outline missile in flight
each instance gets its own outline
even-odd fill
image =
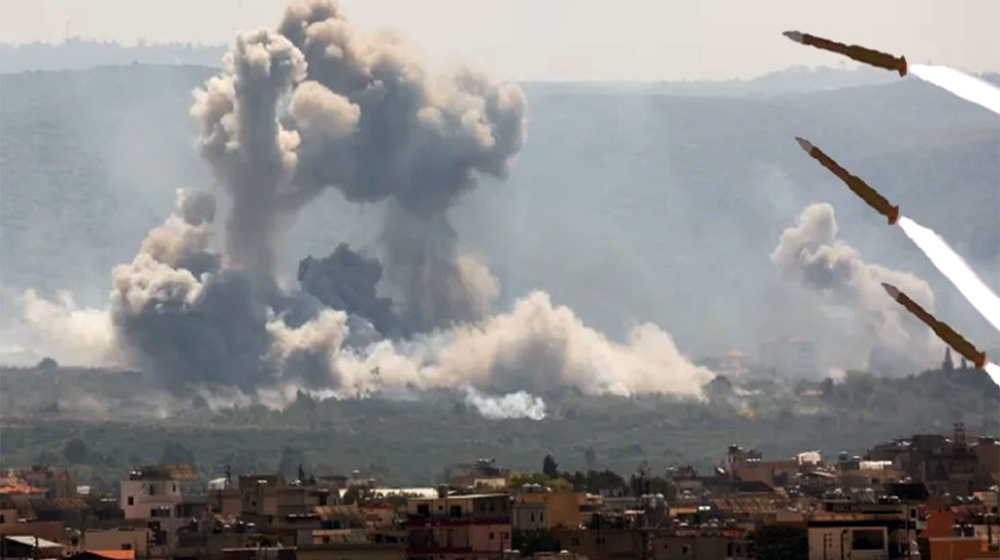
[[[907,74],[907,63],[904,56],[896,57],[890,54],[855,45],[848,45],[797,31],[785,31],[783,35],[798,43],[841,54],[859,62],[899,73],[902,78]]]
[[[851,174],[821,150],[803,138],[795,137],[797,141],[804,151],[842,180],[851,190],[876,211],[886,217],[889,225],[894,225],[899,220],[899,207],[891,205],[888,200],[860,178]]]
[[[983,370],[986,364],[986,356],[985,352],[980,351],[971,343],[945,323],[941,322],[902,292],[892,285],[887,283],[882,283],[883,287],[892,298],[927,325],[947,344],[961,355],[974,364],[976,369]]]

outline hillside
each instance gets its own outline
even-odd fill
[[[582,396],[570,393],[546,395],[548,415],[544,420],[486,420],[466,403],[460,391],[428,391],[406,398],[377,397],[361,400],[321,401],[301,397],[281,412],[260,406],[213,412],[198,398],[180,411],[164,400],[143,393],[140,375],[68,368],[21,370],[0,368],[0,407],[4,412],[0,429],[3,451],[0,467],[46,463],[71,465],[83,480],[101,486],[111,485],[134,464],[160,461],[168,444],[179,444],[193,455],[202,478],[218,476],[228,463],[236,473],[269,471],[303,462],[317,473],[346,472],[360,467],[402,484],[425,484],[438,478],[446,464],[490,456],[516,470],[538,470],[543,456],[552,452],[563,468],[585,469],[584,450],[594,448],[598,466],[628,473],[644,461],[657,472],[669,465],[693,463],[703,470],[715,466],[731,443],[753,446],[770,457],[786,457],[803,450],[819,449],[829,456],[845,449],[858,454],[877,442],[904,435],[947,431],[959,420],[973,433],[1000,435],[996,414],[1000,390],[979,372],[957,371],[949,376],[937,370],[902,379],[883,379],[852,373],[842,383],[802,382],[792,384],[770,381],[712,382],[706,404],[656,395],[631,398]],[[86,442],[87,458],[66,458],[63,446],[75,438]]]
[[[533,288],[544,288],[590,323],[616,337],[636,321],[652,320],[672,332],[682,350],[692,355],[717,354],[733,346],[752,351],[759,340],[782,334],[808,334],[822,340],[825,324],[814,301],[782,281],[767,259],[779,236],[806,204],[822,201],[833,203],[842,238],[860,250],[865,261],[911,271],[927,279],[936,291],[940,315],[988,348],[997,336],[897,229],[890,229],[840,183],[803,154],[791,138],[805,136],[900,205],[904,213],[939,231],[995,289],[1000,288],[1000,187],[1000,128],[995,116],[926,84],[909,79],[887,84],[783,95],[681,95],[662,88],[615,87],[569,88],[554,84],[523,84],[529,103],[528,142],[506,184],[485,183],[452,212],[461,243],[481,254],[502,283],[502,307]],[[46,294],[69,288],[81,304],[105,305],[111,267],[131,259],[144,233],[169,212],[176,187],[212,188],[212,178],[191,147],[195,127],[188,114],[191,90],[214,72],[206,67],[134,65],[77,71],[6,74],[0,82],[0,305],[10,311],[25,288],[36,287]],[[327,255],[340,240],[369,247],[375,242],[378,208],[349,206],[329,192],[302,211],[285,238],[280,266],[290,276],[301,257]],[[15,312],[4,312],[1,327],[7,341],[23,341]]]

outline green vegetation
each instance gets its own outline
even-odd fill
[[[202,403],[189,403],[152,396],[136,374],[74,369],[0,369],[2,467],[26,466],[37,463],[69,466],[81,481],[110,491],[133,464],[191,461],[203,479],[222,476],[228,464],[233,473],[281,471],[294,477],[301,463],[308,475],[344,473],[359,469],[388,483],[429,484],[442,480],[445,465],[491,456],[516,472],[549,471],[527,476],[523,480],[551,486],[562,478],[576,488],[608,486],[606,469],[629,474],[645,463],[653,476],[669,466],[691,464],[705,471],[718,463],[730,443],[755,447],[769,457],[785,457],[802,450],[819,449],[829,456],[843,449],[857,453],[877,442],[909,434],[948,431],[954,422],[964,422],[971,433],[1000,434],[996,413],[1000,390],[980,372],[958,368],[951,375],[937,370],[895,380],[854,372],[841,381],[714,383],[708,403],[697,403],[664,396],[592,397],[570,393],[546,397],[549,415],[544,421],[518,420],[492,421],[482,418],[457,391],[427,391],[418,399],[314,400],[304,395],[281,412],[259,405],[213,412]],[[184,411],[167,415],[160,411],[185,403]]]

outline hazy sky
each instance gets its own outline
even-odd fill
[[[794,45],[779,34],[782,30],[797,29],[848,43],[853,42],[907,56],[909,61],[947,64],[972,71],[1000,70],[1000,0],[617,0],[609,2],[581,0],[341,0],[350,17],[365,27],[390,27],[406,34],[438,65],[469,61],[507,79],[720,79],[752,76],[797,64],[840,64],[841,57]],[[238,30],[277,23],[285,0],[1,0],[5,14],[0,20],[0,42],[60,41],[68,28],[71,35],[133,42],[139,36],[155,42],[171,40],[213,43],[229,42]]]

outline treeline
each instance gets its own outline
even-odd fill
[[[536,484],[554,491],[567,490],[597,494],[603,492],[627,494],[637,496],[648,494],[662,494],[668,498],[673,496],[673,485],[667,477],[650,474],[648,465],[644,462],[627,478],[610,469],[580,471],[560,471],[554,457],[550,454],[543,459],[542,470],[538,472],[513,474],[507,486],[515,490],[526,484]]]

